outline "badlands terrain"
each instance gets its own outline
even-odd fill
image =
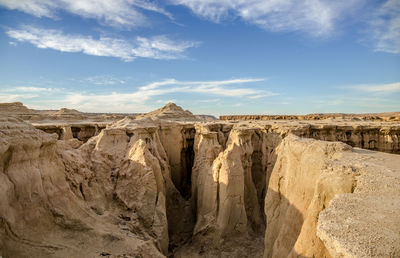
[[[146,114],[91,114],[69,109],[40,111],[29,109],[21,103],[2,103],[0,107],[0,257],[7,257],[400,257],[400,113],[363,114],[317,114],[302,116],[224,116],[217,120],[211,116],[195,115],[171,103],[162,108]]]

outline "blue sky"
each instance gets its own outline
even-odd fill
[[[42,109],[57,109],[65,107],[91,112],[147,112],[172,101],[195,113],[214,114],[298,114],[326,112],[364,113],[369,112],[400,111],[400,1],[322,0],[173,0],[160,1],[140,0],[18,0],[0,0],[0,102],[21,101],[31,108]]]

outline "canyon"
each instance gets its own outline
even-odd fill
[[[38,111],[27,108],[21,103],[2,103],[0,110],[0,257],[276,257],[400,257],[400,133],[399,114],[276,116],[224,116],[219,119],[204,115],[195,115],[171,103],[148,114],[90,114],[68,109],[52,111]]]

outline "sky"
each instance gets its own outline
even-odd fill
[[[400,111],[400,0],[394,0],[201,0],[32,0],[0,0],[0,102],[22,102],[32,109],[57,109],[65,107],[87,112],[117,112],[126,113],[147,112],[173,102],[197,114],[299,114],[333,112],[352,113],[387,112]]]

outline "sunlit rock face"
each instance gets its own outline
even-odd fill
[[[95,185],[103,184],[107,185],[106,180],[97,180],[96,175],[97,171],[91,170],[91,164],[87,164],[83,150],[75,149],[79,144],[64,142],[57,142],[56,134],[48,134],[36,129],[32,126],[17,119],[1,117],[0,124],[1,143],[0,152],[1,163],[0,168],[1,183],[0,192],[0,254],[4,257],[64,257],[100,255],[102,253],[114,253],[120,255],[145,252],[156,257],[162,257],[161,253],[152,240],[154,238],[144,231],[142,235],[129,233],[136,228],[144,228],[130,219],[133,213],[124,215],[125,208],[117,202],[106,198],[107,188],[93,187],[93,191],[86,190],[85,182]],[[71,161],[68,157],[72,158],[73,165],[68,165]],[[101,203],[100,207],[95,207],[97,203]],[[60,156],[59,151],[66,154]]]
[[[46,114],[30,110],[20,104],[4,105],[0,124],[0,257],[72,257],[77,256],[158,257],[396,257],[400,255],[399,217],[400,201],[400,156],[387,153],[399,153],[400,124],[393,122],[326,119],[313,120],[219,121],[204,122],[203,118],[172,104],[144,115],[106,118],[102,121],[100,116],[66,109]],[[383,151],[375,152],[352,147]]]

